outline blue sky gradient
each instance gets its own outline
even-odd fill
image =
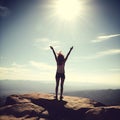
[[[75,46],[66,64],[66,82],[81,84],[89,84],[93,85],[93,88],[97,86],[104,86],[108,88],[120,88],[120,24],[120,13],[119,15],[120,7],[119,8],[120,3],[119,0],[78,0],[78,3],[80,3],[81,11],[79,11],[79,15],[73,20],[69,20],[61,19],[56,12],[56,0],[2,0],[0,3],[0,41],[0,79],[25,80],[42,80],[40,81],[49,80],[54,81],[54,78],[56,69],[56,65],[53,54],[49,48],[50,44],[55,48],[56,52],[62,51],[65,56],[69,50],[71,46]]]

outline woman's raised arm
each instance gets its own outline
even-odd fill
[[[72,46],[69,51],[66,57],[65,56],[65,61],[66,61],[71,52],[73,48],[73,46]]]
[[[55,57],[56,62],[57,62],[57,58],[54,48],[51,46],[50,45],[51,50],[52,50]]]

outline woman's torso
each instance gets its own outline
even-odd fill
[[[65,73],[65,68],[64,70],[65,64],[66,63],[63,63],[60,65],[57,64],[57,73]]]

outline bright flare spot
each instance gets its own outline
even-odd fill
[[[61,19],[69,21],[74,20],[76,17],[80,15],[80,9],[83,7],[79,4],[81,3],[77,0],[59,0],[56,2],[55,9],[56,13]]]

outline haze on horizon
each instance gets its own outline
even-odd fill
[[[104,86],[106,88],[120,88],[120,23],[120,13],[119,15],[120,7],[119,8],[120,0],[61,0],[62,2],[59,0],[22,0],[18,1],[14,0],[2,0],[0,3],[0,37],[0,80],[25,80],[54,81],[56,68],[56,64],[52,53],[49,47],[50,45],[54,47],[57,53],[62,50],[62,52],[65,56],[69,50],[71,46],[75,46],[66,64],[66,83],[64,84],[71,83],[79,86],[84,85],[89,86],[89,84],[96,88],[100,86]]]

